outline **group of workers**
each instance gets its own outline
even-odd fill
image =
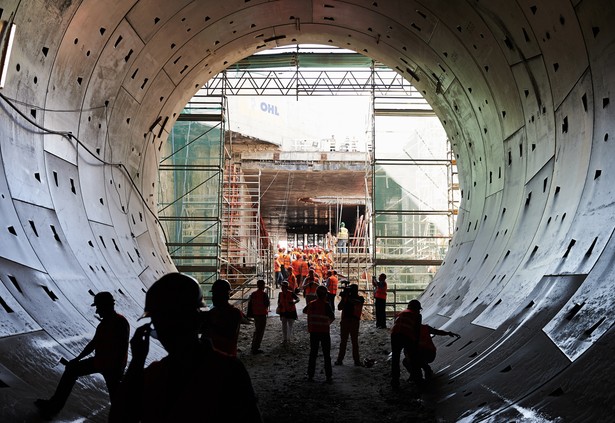
[[[132,359],[124,375],[124,369],[127,363],[129,328],[127,320],[114,310],[115,300],[110,292],[96,293],[93,305],[101,319],[94,337],[77,357],[69,361],[54,395],[49,399],[38,399],[35,403],[43,417],[52,418],[62,409],[77,379],[84,375],[99,373],[105,378],[111,402],[109,422],[201,421],[201,409],[207,409],[209,421],[223,421],[228,409],[233,408],[232,398],[242,395],[241,421],[262,422],[249,375],[237,356],[237,345],[240,324],[254,321],[255,327],[251,347],[252,354],[259,354],[270,308],[270,301],[263,279],[257,280],[257,289],[250,296],[246,315],[229,303],[231,287],[228,281],[219,278],[212,286],[212,308],[205,312],[201,288],[195,279],[183,273],[169,273],[158,280],[147,290],[143,318],[150,318],[149,322],[137,328],[130,342]],[[330,325],[335,319],[335,299],[338,293],[339,280],[325,253],[312,254],[311,264],[320,265],[318,273],[314,267],[292,266],[294,262],[310,260],[300,255],[287,268],[287,273],[280,283],[276,311],[282,322],[283,344],[287,345],[292,339],[293,322],[297,319],[298,294],[302,289],[306,302],[303,312],[307,317],[310,346],[307,374],[308,381],[313,381],[318,351],[322,348],[326,381],[332,382]],[[412,299],[407,308],[396,316],[391,332],[392,366],[392,388],[399,388],[401,351],[406,355],[402,363],[409,371],[411,380],[419,385],[434,374],[429,365],[435,357],[435,348],[430,335],[460,336],[454,333],[438,330],[422,323],[420,301]],[[358,337],[364,301],[356,284],[347,285],[340,290],[337,310],[341,311],[340,328],[341,336],[340,347],[335,365],[343,365],[348,339],[352,342],[352,355],[355,366],[361,366]],[[376,327],[386,328],[386,314],[383,308],[386,304],[386,274],[382,274],[373,281],[375,299],[385,300],[376,303]],[[168,356],[145,367],[150,337],[157,339],[167,352]],[[202,384],[203,380],[214,380],[217,384]]]

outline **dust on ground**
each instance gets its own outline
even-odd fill
[[[343,366],[333,366],[333,384],[325,383],[324,362],[320,351],[316,363],[316,373],[313,382],[309,382],[306,377],[309,351],[309,339],[306,316],[300,314],[294,325],[294,339],[288,348],[281,344],[282,336],[281,322],[278,316],[271,313],[267,320],[267,326],[261,347],[263,354],[251,355],[250,347],[254,325],[242,325],[238,345],[240,351],[238,355],[250,374],[263,419],[265,423],[291,422],[298,423],[421,422],[437,422],[433,407],[422,398],[421,394],[412,383],[404,380],[409,376],[401,365],[401,390],[393,390],[390,385],[391,366],[388,358],[390,351],[390,331],[383,329],[377,329],[374,321],[362,320],[359,338],[361,362],[367,358],[375,361],[372,367],[356,367],[353,362],[351,344],[349,339]],[[339,328],[340,312],[336,310],[336,319],[331,326],[331,356],[333,364],[339,351],[340,333]],[[305,305],[303,299],[296,307],[299,312]]]

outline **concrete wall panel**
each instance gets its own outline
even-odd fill
[[[0,274],[0,336],[1,338],[32,332],[42,329],[37,323],[23,308],[6,287],[9,284],[16,284],[16,278],[10,274]],[[0,376],[0,380],[5,379]]]
[[[594,343],[599,341],[602,335],[613,325],[615,318],[611,312],[615,302],[611,296],[613,283],[615,277],[613,269],[615,243],[611,237],[603,252],[603,259],[597,262],[591,273],[586,277],[585,282],[575,294],[544,329],[548,336],[559,346],[569,359],[573,361],[577,359],[591,347]]]
[[[519,4],[524,13],[539,44],[549,77],[549,82],[554,105],[557,108],[567,95],[569,90],[586,70],[588,66],[583,37],[571,3],[554,0],[543,1],[540,5],[528,0],[518,0]]]
[[[526,181],[530,179],[555,155],[555,120],[553,114],[547,114],[546,110],[551,110],[553,106],[552,99],[548,92],[546,72],[543,61],[538,57],[512,67],[519,91],[519,96],[522,100],[523,112],[525,119],[525,129],[528,138],[532,140],[529,145],[525,145],[519,151],[519,155],[526,157],[527,169]]]
[[[127,92],[122,87],[118,92],[109,121],[108,151],[106,155],[110,159],[106,161],[115,163],[121,162],[128,170],[132,174],[139,169],[141,160],[140,155],[143,141],[142,134],[147,131],[136,127],[135,122],[139,113],[139,103]]]
[[[79,162],[79,183],[82,188],[82,193],[84,205],[89,220],[103,223],[110,224],[111,220],[106,197],[106,188],[104,184],[104,166],[86,152],[82,152]]]
[[[0,112],[0,150],[5,178],[1,179],[0,214],[16,234],[0,231],[0,295],[13,313],[0,306],[0,329],[15,335],[0,337],[0,375],[16,387],[1,390],[2,404],[17,404],[37,381],[49,388],[58,378],[57,358],[81,349],[94,330],[90,290],[107,287],[118,297],[118,306],[135,325],[146,289],[161,273],[174,269],[151,211],[156,209],[156,173],[160,146],[185,103],[205,80],[247,55],[278,45],[315,41],[352,49],[378,59],[415,81],[442,120],[457,156],[463,197],[455,237],[443,266],[422,298],[425,319],[462,334],[462,339],[440,343],[441,363],[436,380],[439,420],[515,419],[539,411],[552,420],[610,421],[613,411],[601,404],[613,402],[608,377],[614,373],[609,354],[613,350],[612,309],[612,181],[609,158],[614,129],[609,95],[613,84],[614,6],[606,0],[487,2],[412,1],[384,2],[353,0],[324,4],[310,0],[199,2],[88,0],[76,2],[27,0],[3,2],[2,20],[14,12],[19,29],[4,94],[35,123],[77,133],[96,158],[59,135],[43,135],[5,103]],[[73,401],[63,417],[78,419],[107,403],[99,378],[87,378],[74,394],[85,401]],[[42,226],[58,225],[61,245],[49,233],[34,234]],[[12,412],[0,411],[0,420],[16,421]],[[45,360],[18,360],[22,357],[45,356]],[[109,163],[123,163],[129,175]],[[104,421],[104,412],[87,418]]]

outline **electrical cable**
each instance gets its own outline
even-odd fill
[[[97,160],[104,165],[112,167],[116,167],[122,170],[140,197],[144,206],[150,213],[161,230],[165,239],[165,243],[168,243],[168,239],[166,233],[159,220],[158,217],[148,205],[146,200],[130,174],[130,173],[123,163],[116,163],[108,162],[98,156],[88,148],[85,144],[69,131],[58,131],[49,129],[41,125],[29,118],[29,117],[16,107],[10,99],[0,92],[0,97],[25,120],[43,132],[43,134],[50,134],[62,136],[69,140],[74,140],[78,146],[80,146],[88,153]]]

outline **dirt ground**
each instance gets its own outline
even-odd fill
[[[316,374],[313,382],[309,382],[306,377],[309,351],[309,339],[306,316],[300,315],[294,326],[294,338],[290,347],[285,347],[281,344],[282,336],[280,318],[272,312],[267,321],[267,326],[261,348],[264,354],[252,355],[249,351],[254,326],[242,324],[239,341],[239,357],[250,373],[264,422],[269,423],[287,422],[298,423],[419,422],[437,422],[433,408],[421,398],[421,394],[412,383],[406,381],[408,375],[401,365],[401,389],[395,392],[390,385],[390,331],[376,328],[375,321],[362,320],[359,338],[361,362],[367,358],[375,361],[372,367],[357,367],[353,364],[350,339],[348,345],[343,366],[333,366],[333,384],[325,383],[323,355],[318,356],[316,364]],[[332,349],[331,353],[332,363],[336,360],[339,349],[340,336],[339,326],[340,312],[336,310],[336,318],[331,327]],[[303,299],[297,306],[299,312],[305,304]]]

